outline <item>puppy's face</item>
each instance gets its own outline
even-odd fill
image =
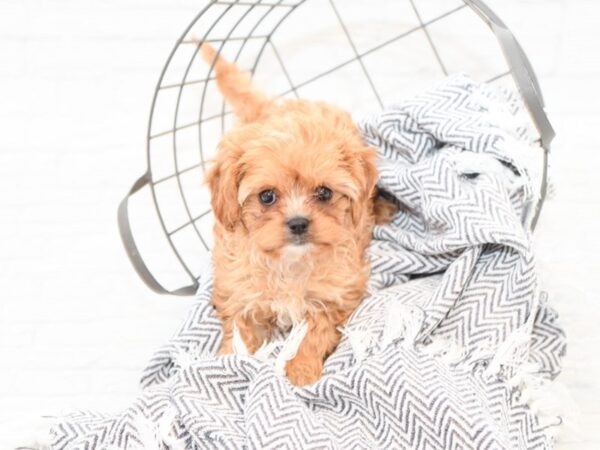
[[[265,251],[270,252],[287,247],[331,245],[346,237],[349,230],[353,228],[352,217],[352,206],[359,198],[361,188],[358,181],[340,161],[342,156],[339,150],[334,148],[296,148],[288,143],[285,151],[258,150],[245,164],[245,174],[239,184],[238,201],[241,206],[241,222],[257,245]]]
[[[363,223],[376,180],[373,151],[363,143],[348,114],[321,104],[302,104],[299,111],[292,102],[291,109],[261,122],[243,125],[223,138],[216,163],[208,177],[212,193],[212,204],[218,221],[230,231],[239,226],[261,251],[275,255],[287,250],[307,250],[324,246],[331,246],[355,236],[356,230]]]

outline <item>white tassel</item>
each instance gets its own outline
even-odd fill
[[[518,367],[525,363],[528,356],[528,351],[531,337],[529,327],[525,326],[514,331],[498,346],[494,355],[484,373],[487,378],[495,375],[500,372],[502,366],[507,366]]]
[[[375,345],[378,333],[374,324],[379,320],[379,316],[372,316],[358,325],[355,324],[337,329],[347,338],[352,350],[356,363],[360,364],[366,356],[369,349]]]
[[[285,366],[287,362],[295,357],[302,342],[308,330],[308,323],[304,320],[295,324],[285,338],[280,337],[270,342],[264,342],[254,354],[254,358],[266,363],[272,364],[277,374],[285,376]]]
[[[382,339],[382,349],[399,338],[403,338],[403,346],[406,348],[413,348],[425,320],[425,314],[422,309],[414,305],[407,305],[393,301],[388,307],[386,313],[385,322]]]
[[[363,330],[356,329],[340,328],[341,333],[346,336],[352,349],[353,354],[356,361],[359,365],[363,361],[366,355],[367,351],[369,345],[372,340],[370,335],[369,335]]]
[[[510,334],[506,338],[497,348],[494,355],[484,373],[484,375],[489,377],[499,373],[502,366],[509,366],[521,369],[528,363],[531,335],[535,320],[536,315],[541,301],[541,296],[538,291],[533,296],[528,319],[523,325],[515,330]]]
[[[170,435],[176,418],[176,414],[172,407],[168,407],[157,422],[152,421],[151,419],[141,415],[136,418],[135,422],[141,444],[140,450],[161,450],[165,445],[171,450],[186,450],[185,442]],[[138,450],[137,446],[131,450]]]
[[[384,325],[379,348],[383,349],[396,340],[403,338],[403,345],[408,348],[413,347],[420,332],[425,318],[425,314],[419,307],[412,305],[407,305],[397,302],[393,302],[388,305],[385,311]],[[350,343],[356,362],[361,363],[367,355],[368,351],[377,345],[377,340],[380,334],[379,327],[375,326],[381,321],[381,315],[374,315],[368,319],[364,320],[358,325],[348,326],[340,330]]]
[[[179,347],[173,354],[172,359],[175,365],[181,369],[185,369],[189,367],[193,362],[193,358],[191,354],[183,348]]]
[[[172,407],[169,407],[161,417],[158,425],[159,435],[162,441],[166,445],[169,450],[185,450],[186,446],[185,441],[177,438],[171,435],[176,418],[176,414]]]
[[[293,325],[287,337],[283,338],[279,338],[269,342],[264,342],[254,354],[253,356],[257,359],[264,362],[273,364],[276,372],[280,375],[285,375],[285,364],[296,356],[298,349],[304,338],[308,330],[308,323],[304,320]],[[234,322],[232,341],[234,354],[245,356],[249,356],[250,354],[243,340],[236,324]]]
[[[570,394],[563,384],[556,381],[552,381],[539,375],[539,367],[535,364],[528,363],[521,366],[518,373],[508,381],[509,386],[520,390],[520,395],[517,403],[527,405],[533,414],[537,416],[540,426],[545,429],[550,438],[557,439],[559,434],[566,439],[577,441],[580,435],[578,407]]]
[[[188,349],[182,346],[178,346],[173,353],[172,359],[175,365],[181,369],[185,369],[190,367],[193,363],[214,357],[207,352],[200,352],[197,345],[191,347]]]
[[[276,373],[283,376],[285,375],[285,366],[287,362],[295,357],[300,346],[308,330],[308,323],[304,320],[299,323],[294,324],[289,334],[283,343],[281,350],[277,356],[274,365]]]
[[[239,329],[235,321],[234,320],[233,327],[233,334],[232,339],[233,353],[237,355],[248,356],[249,352],[247,347],[240,334]]]
[[[156,424],[154,423],[148,418],[140,414],[135,421],[135,427],[137,430],[141,445],[136,445],[132,439],[129,444],[128,443],[126,450],[161,450],[160,439],[157,432]],[[135,444],[130,447],[130,444]]]
[[[467,355],[466,349],[464,347],[460,346],[452,339],[440,338],[435,337],[432,342],[423,347],[423,351],[428,354],[438,357],[448,365],[455,365],[464,360]]]
[[[264,342],[255,353],[254,357],[261,361],[266,362],[274,359],[273,355],[276,350],[283,345],[283,340],[279,339],[280,340],[276,340],[268,342]]]

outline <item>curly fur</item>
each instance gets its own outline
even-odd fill
[[[286,329],[305,318],[309,329],[295,358],[287,363],[286,375],[296,386],[316,382],[321,374],[324,359],[334,350],[340,339],[339,328],[357,307],[365,294],[370,266],[365,254],[375,217],[373,203],[377,174],[374,150],[366,146],[348,113],[326,103],[301,100],[275,101],[254,89],[248,76],[216,54],[213,48],[205,44],[201,52],[208,63],[214,62],[217,83],[226,100],[232,107],[239,124],[222,137],[215,162],[207,175],[216,220],[213,256],[215,271],[213,303],[223,324],[224,334],[221,353],[231,353],[234,320],[249,351],[254,353],[276,328]],[[306,240],[299,244],[289,232],[286,221],[299,214],[311,220]],[[276,204],[265,206],[259,200],[259,193],[266,189],[274,190],[278,197]],[[325,185],[334,193],[329,201],[320,201],[315,195],[315,189]]]

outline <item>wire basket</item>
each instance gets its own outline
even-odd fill
[[[414,94],[453,72],[465,72],[477,81],[505,84],[520,92],[543,150],[540,155],[542,170],[540,197],[534,221],[535,226],[546,192],[547,156],[554,133],[545,113],[541,91],[532,67],[516,39],[496,14],[480,0],[374,0],[367,2],[360,0],[212,0],[204,7],[178,39],[162,71],[154,93],[147,135],[147,171],[135,183],[119,207],[119,225],[122,239],[132,264],[144,282],[155,292],[192,296],[204,269],[201,258],[211,248],[212,222],[209,193],[202,181],[206,164],[214,153],[221,135],[232,126],[232,117],[217,88],[212,66],[207,65],[199,55],[199,42],[209,42],[223,55],[251,73],[258,86],[276,96],[325,100],[344,108],[357,115],[382,108],[384,104]],[[149,185],[152,201],[169,249],[157,257],[178,273],[173,284],[185,286],[170,290],[157,280],[138,251],[129,218],[129,196]]]

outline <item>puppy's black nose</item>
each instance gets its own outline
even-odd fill
[[[307,232],[309,224],[309,220],[304,217],[298,216],[290,219],[287,223],[289,229],[291,233],[297,235],[301,235]]]

